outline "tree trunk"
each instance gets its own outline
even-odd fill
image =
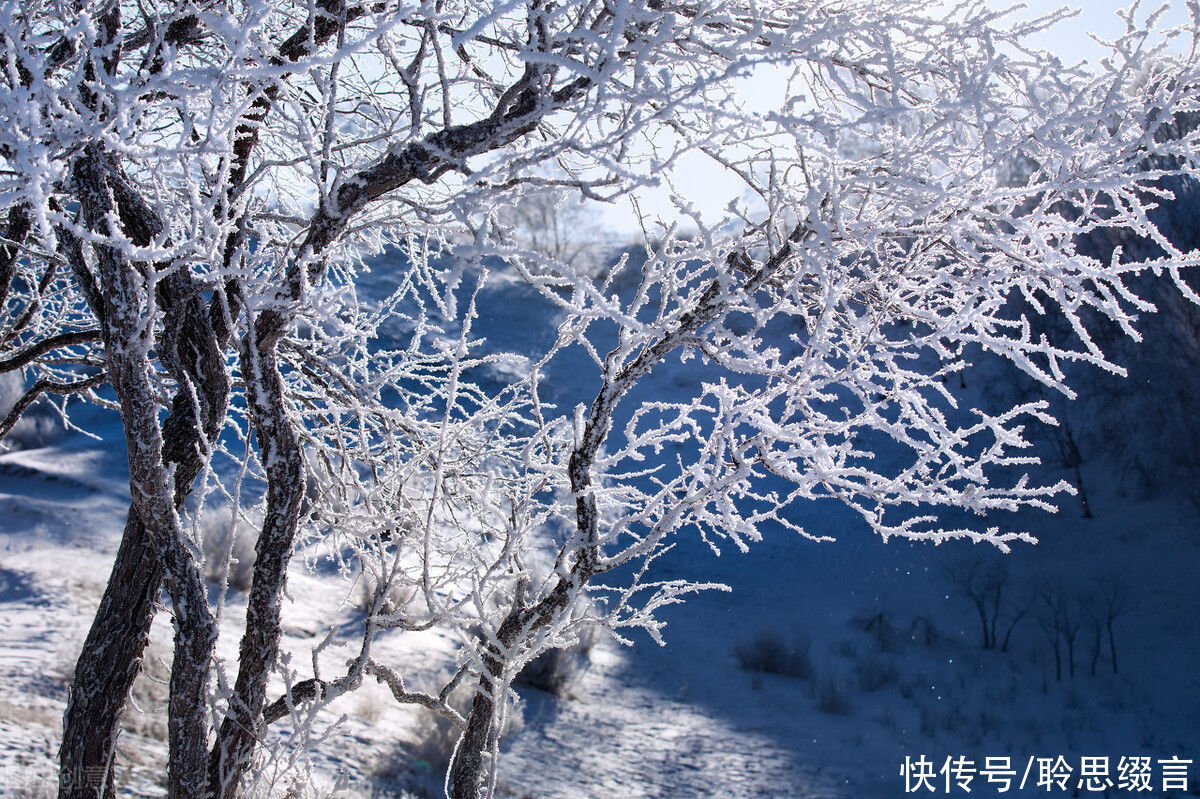
[[[995,586],[992,596],[992,605],[989,623],[989,641],[991,650],[998,646],[997,629],[998,620],[1001,612],[1004,585],[1003,580],[1003,572],[1001,572],[1001,576],[996,578],[998,582]]]
[[[488,792],[487,782],[493,774],[494,765],[490,755],[499,736],[499,711],[495,697],[505,689],[502,679],[503,665],[497,653],[490,648],[484,655],[485,672],[481,677],[467,717],[467,727],[456,748],[450,767],[450,799],[482,799]],[[568,605],[571,593],[589,579],[578,564],[569,577],[559,579],[554,589],[533,607],[510,611],[497,632],[500,646],[510,651],[520,636],[529,634],[545,626]]]
[[[1073,468],[1074,472],[1074,478],[1081,506],[1082,517],[1090,520],[1093,516],[1082,476],[1079,462],[1076,462]]]
[[[129,468],[131,501],[162,566],[167,590],[172,599],[176,636],[170,683],[168,789],[170,799],[199,796],[205,784],[208,734],[207,680],[216,632],[203,581],[183,539],[172,475],[167,465],[156,390],[150,379],[156,297],[152,295],[154,265],[130,261],[125,249],[98,242],[93,247],[103,290],[98,297],[102,307],[93,309],[102,323],[107,373],[120,404]],[[152,210],[141,204],[112,159],[97,142],[86,146],[72,166],[72,184],[78,194],[80,211],[90,230],[103,238],[125,236],[144,246],[163,232]],[[176,349],[171,330],[166,330],[160,348]],[[113,221],[119,221],[121,230],[113,230]]]
[[[1001,653],[1007,653],[1010,645],[1012,635],[1015,629],[1027,612],[1027,608],[1015,616],[1012,621],[1008,624],[1001,649]]]
[[[106,589],[77,662],[69,694],[60,753],[59,799],[87,799],[113,795],[112,773],[120,717],[140,667],[141,657],[148,640],[163,579],[163,567],[135,508],[131,505],[122,539]],[[204,453],[215,443],[223,424],[231,385],[221,354],[221,336],[214,331],[209,311],[192,290],[186,270],[177,270],[159,286],[159,299],[165,317],[174,320],[175,332],[166,338],[183,373],[182,379],[198,389],[196,397],[182,387],[174,396],[171,411],[162,425],[164,461],[175,467],[174,484],[176,508],[182,507],[205,463]],[[195,419],[197,405],[203,418]]]
[[[982,649],[988,650],[993,648],[991,639],[989,633],[989,627],[985,604],[981,596],[974,598],[981,625],[982,641]]]
[[[69,694],[60,752],[59,799],[96,799],[113,796],[112,770],[120,717],[133,682],[139,672],[142,653],[147,642],[162,581],[162,568],[135,509],[131,508],[109,581],[78,660]]]
[[[245,630],[240,646],[239,669],[226,717],[221,726],[208,763],[209,795],[215,799],[234,799],[261,735],[263,708],[265,704],[267,678],[275,664],[280,636],[280,605],[304,492],[304,470],[303,457],[286,401],[284,388],[276,358],[276,344],[287,323],[283,317],[267,312],[258,321],[255,340],[244,342],[242,355],[249,410],[268,478],[267,511],[257,545]]]
[[[1113,674],[1118,675],[1118,667],[1114,633],[1113,628],[1113,619],[1110,615],[1106,625],[1108,636],[1111,661]]]
[[[457,746],[451,767],[450,790],[450,799],[482,799],[486,794],[485,781],[491,770],[486,760],[490,745],[490,735],[496,720],[497,710],[493,695],[493,684],[489,674],[480,679],[467,720],[467,726]]]
[[[110,379],[120,401],[129,464],[131,500],[163,567],[166,586],[171,599],[176,635],[170,682],[168,792],[170,799],[197,796],[203,788],[207,755],[208,709],[206,699],[208,671],[216,634],[204,584],[184,543],[171,478],[164,460],[157,402],[148,375],[150,370],[141,312],[137,305],[137,281],[128,265],[118,265],[124,268],[106,268],[106,291],[111,300],[106,316],[110,330],[106,346]]]

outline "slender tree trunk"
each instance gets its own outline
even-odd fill
[[[1012,621],[1008,624],[1001,649],[1001,652],[1006,653],[1008,652],[1012,634],[1019,623],[1027,612],[1027,608],[1015,616]]]
[[[991,649],[995,649],[998,643],[997,632],[997,626],[1002,606],[1003,590],[1003,578],[996,578],[1001,581],[996,585],[992,597],[993,600],[989,622],[989,641]]]
[[[120,718],[132,684],[140,669],[142,654],[148,639],[162,581],[162,569],[147,533],[135,509],[131,508],[109,581],[78,660],[69,694],[60,753],[59,799],[96,799],[113,796],[112,769]]]
[[[217,634],[202,579],[184,544],[174,495],[164,458],[156,402],[148,377],[149,362],[136,337],[140,324],[132,313],[123,320],[116,319],[117,314],[109,314],[111,325],[122,329],[112,335],[107,344],[110,380],[120,399],[130,471],[131,498],[137,514],[143,522],[163,566],[167,589],[172,601],[176,636],[170,683],[168,722],[170,756],[168,766],[168,797],[196,797],[203,788],[207,755],[208,711],[206,693],[209,665]],[[124,290],[122,300],[128,303],[131,294]]]
[[[106,589],[78,659],[68,699],[60,754],[60,799],[85,799],[112,795],[112,773],[120,717],[140,667],[141,657],[148,640],[163,579],[163,567],[135,507],[131,505],[123,535]],[[186,271],[177,269],[158,290],[165,317],[177,321],[177,331],[167,338],[183,371],[182,379],[198,390],[196,397],[182,387],[175,395],[171,411],[162,425],[164,461],[174,466],[175,506],[182,507],[205,463],[204,453],[217,441],[228,405],[230,382],[221,353],[221,336],[214,331],[209,311],[192,290]],[[197,405],[203,419],[195,420]]]
[[[265,312],[257,322],[255,341],[247,340],[242,347],[243,371],[246,377],[248,406],[268,478],[267,511],[257,545],[245,630],[240,646],[239,669],[229,707],[209,760],[209,795],[215,799],[234,799],[260,737],[268,676],[276,663],[280,634],[280,605],[304,492],[304,464],[300,446],[286,400],[284,387],[277,363],[276,345],[287,324],[286,318]]]
[[[120,717],[141,664],[141,658],[148,640],[163,579],[163,567],[135,507],[131,506],[109,581],[80,654],[69,693],[60,752],[60,799],[85,799],[112,795],[112,772]],[[165,422],[167,461],[175,465],[176,503],[181,507],[202,467],[199,455],[205,444],[214,444],[228,399],[228,379],[223,369],[207,369],[206,390],[206,442],[200,438],[202,431],[187,422],[194,414],[191,402],[177,394],[172,413]]]
[[[131,499],[162,563],[176,631],[170,685],[168,724],[170,756],[168,766],[168,795],[171,799],[198,796],[204,785],[207,750],[208,710],[206,696],[209,665],[217,634],[202,579],[183,541],[173,487],[164,461],[157,402],[150,382],[143,314],[137,306],[137,283],[127,265],[123,270],[106,269],[106,289],[117,296],[106,315],[112,331],[106,344],[110,380],[120,399],[129,462]]]
[[[488,651],[484,658],[485,672],[481,677],[467,717],[467,727],[460,740],[450,767],[450,799],[482,799],[486,794],[488,781],[495,764],[489,761],[495,737],[499,735],[499,708],[495,699],[504,689],[502,678],[503,666],[496,652]],[[533,607],[511,610],[497,632],[500,646],[510,650],[519,638],[548,625],[569,603],[571,594],[590,577],[584,565],[578,564],[569,576],[560,578],[554,589]],[[591,521],[595,503],[580,500],[584,520]]]
[[[459,741],[451,768],[450,799],[481,799],[486,793],[485,779],[490,772],[486,759],[489,748],[490,736],[496,720],[497,711],[490,674],[481,677],[467,719],[467,728]]]
[[[983,599],[978,597],[975,602],[981,626],[982,640],[982,648],[988,650],[992,648],[992,642],[989,633],[988,619]]]
[[[1081,507],[1082,518],[1091,519],[1093,515],[1083,481],[1080,464],[1077,459],[1073,467],[1075,484],[1077,489]]]
[[[1048,625],[1039,620],[1039,625],[1042,629],[1054,658],[1056,679],[1056,682],[1061,682],[1062,678],[1061,649],[1060,651],[1059,634],[1057,628]]]
[[[460,739],[450,766],[450,799],[482,799],[487,793],[487,782],[496,764],[490,762],[495,737],[499,735],[499,707],[496,700],[497,695],[503,702],[502,661],[490,647],[484,658],[485,672],[480,678],[467,719],[467,727]],[[544,626],[565,603],[567,594],[561,581],[556,590],[535,607],[525,611],[514,610],[508,615],[498,631],[497,636],[502,647],[511,648],[521,633]]]
[[[1118,675],[1118,667],[1114,633],[1113,628],[1113,623],[1114,619],[1110,616],[1106,624],[1108,636],[1111,661],[1113,674]]]
[[[167,463],[156,392],[150,379],[156,299],[155,265],[130,261],[123,249],[103,244],[94,245],[102,291],[98,297],[102,305],[94,310],[102,322],[108,377],[120,403],[129,467],[131,502],[163,567],[166,586],[172,601],[176,631],[168,713],[168,795],[171,799],[200,796],[206,780],[208,714],[206,687],[216,632],[202,578],[182,538],[174,481]],[[143,247],[163,233],[152,210],[139,203],[115,163],[99,143],[86,146],[72,166],[72,184],[78,194],[81,213],[90,230],[103,237],[124,235]],[[160,346],[178,356],[177,340],[168,329]],[[113,221],[120,221],[121,231],[112,230]]]

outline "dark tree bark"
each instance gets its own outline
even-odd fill
[[[175,607],[176,640],[170,687],[168,788],[170,796],[194,796],[203,787],[207,749],[207,712],[204,697],[215,632],[203,583],[181,539],[177,509],[200,468],[178,470],[171,481],[167,462],[193,452],[202,459],[201,424],[192,409],[209,405],[210,430],[215,408],[196,394],[189,372],[215,371],[213,384],[222,386],[223,363],[211,357],[213,337],[202,335],[209,318],[204,306],[187,291],[183,269],[163,282],[158,300],[198,316],[191,325],[169,324],[159,345],[165,363],[180,382],[180,394],[172,410],[173,422],[160,429],[157,403],[149,378],[149,333],[143,315],[150,302],[143,273],[153,266],[131,263],[111,247],[95,247],[103,292],[95,296],[103,305],[93,310],[102,321],[109,379],[120,400],[129,462],[132,505],[127,533],[113,576],[132,575],[127,586],[111,585],[84,650],[64,725],[64,741],[60,756],[60,796],[96,796],[112,791],[111,763],[120,710],[128,694],[153,617],[153,599],[163,576]],[[99,145],[91,145],[78,158],[71,173],[85,223],[95,232],[109,236],[111,220],[119,219],[123,234],[144,247],[162,228]],[[91,659],[99,648],[114,658],[97,668]],[[161,572],[144,564],[149,553]]]
[[[141,657],[147,643],[162,581],[162,568],[137,513],[131,508],[109,581],[76,665],[68,700],[59,755],[60,770],[59,799],[96,799],[113,796],[113,765],[120,717],[141,664]]]
[[[1111,662],[1113,675],[1119,674],[1118,668],[1116,647],[1115,646],[1115,638],[1113,628],[1114,617],[1110,616],[1106,623],[1106,628],[1108,635]]]
[[[23,242],[30,229],[32,221],[29,216],[27,210],[24,206],[15,206],[9,210],[3,233],[5,242],[0,243],[0,310],[2,310],[7,298],[11,285],[16,273],[16,263],[20,250],[18,245]]]
[[[141,657],[148,640],[163,576],[163,568],[135,508],[131,508],[108,584],[78,659],[69,696],[60,751],[60,798],[111,796],[112,772],[120,716],[140,667]],[[175,320],[174,350],[184,384],[173,398],[172,409],[163,424],[164,463],[174,466],[175,507],[181,508],[205,463],[204,453],[215,443],[224,420],[231,384],[221,356],[221,340],[212,325],[210,312],[189,288],[186,272],[178,270],[159,290],[160,305],[166,318]],[[198,404],[202,419],[194,419]]]
[[[238,794],[239,783],[248,768],[263,725],[262,713],[266,698],[266,683],[276,661],[280,636],[280,605],[304,493],[304,471],[303,458],[278,366],[276,348],[288,320],[269,311],[259,318],[254,339],[244,342],[242,361],[246,378],[248,406],[268,478],[267,511],[258,541],[245,630],[240,646],[239,669],[226,717],[221,725],[209,761],[209,795],[215,799],[234,799]]]
[[[1028,606],[1027,606],[1014,616],[1007,626],[1001,647],[1001,652],[1007,653],[1010,645],[1012,634],[1018,625],[1028,612]]]

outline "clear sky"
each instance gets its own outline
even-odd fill
[[[1064,6],[1077,9],[1076,17],[1033,39],[1034,43],[1056,53],[1066,62],[1094,61],[1101,56],[1101,50],[1088,34],[1094,34],[1103,39],[1115,39],[1124,31],[1124,25],[1116,11],[1129,7],[1129,2],[1121,0],[1024,0],[1025,9],[1017,12],[1018,17],[1036,17]],[[701,155],[684,159],[672,175],[676,190],[687,197],[709,217],[715,218],[741,189],[736,180]],[[1157,24],[1162,29],[1187,22],[1186,0],[1142,0],[1137,17],[1143,19],[1159,7],[1168,6],[1168,11]],[[638,226],[631,204],[627,200],[618,205],[606,206],[601,211],[603,225],[615,233],[633,233]],[[665,192],[649,192],[639,197],[639,205],[647,215],[674,219],[675,213]],[[1015,2],[992,2],[995,7],[1007,7],[1015,4]],[[942,6],[953,6],[953,0],[936,0]],[[743,84],[751,91],[755,82],[747,81]]]
[[[1077,17],[1042,37],[1039,42],[1048,49],[1058,52],[1063,61],[1073,62],[1094,59],[1099,51],[1087,34],[1094,33],[1105,39],[1114,39],[1122,33],[1124,24],[1116,13],[1132,3],[1118,0],[1069,0],[1065,2],[1054,2],[1050,0],[1023,0],[1029,9],[1022,14],[1030,16],[1047,13],[1062,6],[1078,9]],[[1138,18],[1143,19],[1150,13],[1163,6],[1168,6],[1168,11],[1159,23],[1160,27],[1168,27],[1188,22],[1185,0],[1143,0],[1138,10]]]

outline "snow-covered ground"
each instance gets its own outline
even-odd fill
[[[1075,771],[1063,796],[1077,788],[1080,757],[1109,756],[1113,782],[1120,756],[1197,758],[1200,748],[1200,519],[1195,508],[1166,491],[1147,499],[1120,495],[1115,478],[1098,463],[1084,466],[1095,519],[1083,519],[1069,496],[1056,516],[1030,512],[986,523],[1032,531],[1041,541],[1007,556],[1009,614],[1027,605],[1039,589],[1085,600],[1115,583],[1126,587],[1132,609],[1114,625],[1121,674],[1113,676],[1106,641],[1092,675],[1092,633],[1078,635],[1075,677],[1056,681],[1052,657],[1032,610],[1017,625],[1008,652],[982,650],[972,605],[952,593],[944,568],[977,556],[990,563],[1002,556],[964,543],[930,546],[878,541],[837,506],[813,505],[797,522],[839,541],[818,544],[775,529],[747,555],[728,550],[718,557],[703,543],[688,539],[657,565],[658,575],[727,583],[732,592],[708,592],[667,611],[666,647],[640,637],[629,648],[604,640],[593,649],[591,666],[565,699],[523,688],[524,724],[503,756],[499,785],[506,795],[536,797],[886,797],[904,794],[904,758],[927,757],[938,770],[947,756],[1011,757],[1018,782],[1030,757],[1063,756]],[[127,500],[123,456],[116,419],[99,412],[89,423],[104,442],[68,434],[50,446],[0,455],[0,725],[0,795],[49,796],[67,678],[119,541]],[[398,795],[405,785],[436,783],[416,742],[430,727],[416,709],[396,707],[382,688],[371,683],[332,707],[328,722],[343,714],[340,728],[316,746],[313,764],[325,785],[341,777],[347,795]],[[355,590],[334,573],[306,571],[297,557],[290,580],[284,644],[298,670],[330,628],[361,623]],[[538,302],[520,285],[501,281],[481,298],[480,329],[495,347],[533,354],[547,343],[528,322]],[[129,794],[156,795],[157,764],[162,763],[161,720],[133,708],[128,715],[119,777]],[[417,686],[450,666],[452,644],[433,633],[384,635],[379,654]],[[746,671],[734,651],[760,634],[794,646],[810,673],[797,677]],[[639,390],[665,397],[686,392],[695,377],[686,366],[663,369]],[[566,366],[552,372],[552,383],[566,406],[587,396],[587,370]],[[243,597],[230,593],[220,655],[232,664]],[[169,655],[169,618],[157,622],[151,658]],[[265,774],[281,785],[298,773],[282,755]],[[162,700],[162,688],[148,681],[135,692],[144,706]],[[1155,764],[1151,795],[1183,795],[1161,790],[1161,769]],[[970,796],[997,792],[977,777]],[[1200,792],[1200,765],[1192,763],[1190,786]],[[1025,795],[1047,795],[1030,779]]]

